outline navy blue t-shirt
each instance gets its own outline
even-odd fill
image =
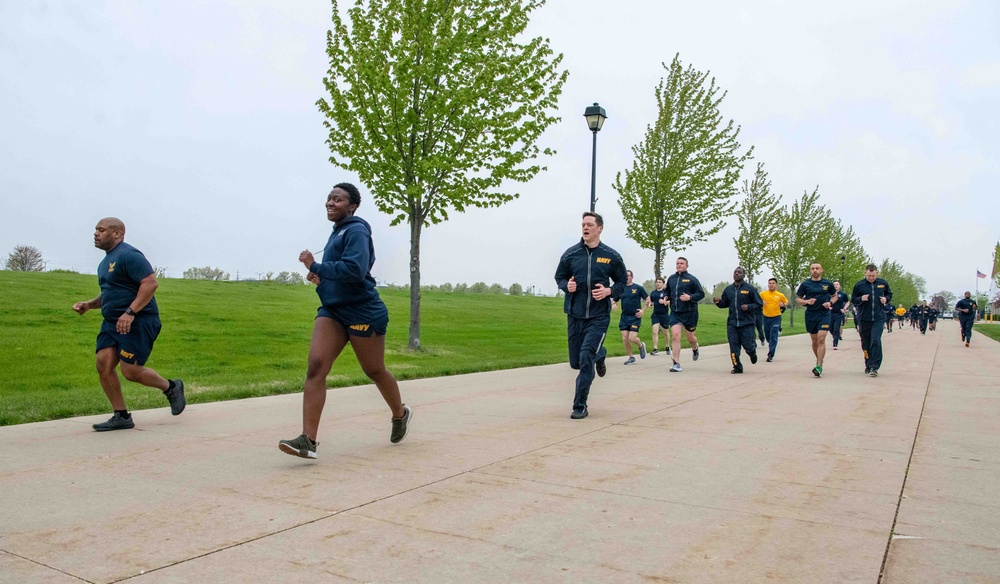
[[[970,312],[957,312],[959,319],[963,321],[971,320],[975,318],[976,314],[975,308],[977,307],[976,303],[970,299],[961,298],[956,304],[956,309],[966,309]]]
[[[847,303],[849,299],[848,295],[844,291],[835,292],[833,300],[831,303],[831,310],[835,311],[839,314],[841,310],[845,308]]]
[[[810,278],[802,282],[798,288],[796,295],[801,298],[807,300],[811,298],[817,298],[814,304],[805,306],[806,312],[815,312],[828,311],[829,309],[823,306],[823,303],[831,301],[832,296],[836,293],[832,280],[822,279],[815,281]]]
[[[101,308],[104,319],[109,322],[115,322],[136,298],[141,280],[155,271],[141,252],[123,241],[108,251],[98,268],[98,277],[101,290]],[[142,316],[158,316],[158,308],[155,298],[151,298],[149,302],[137,315]]]
[[[643,302],[648,296],[645,290],[642,286],[633,283],[632,285],[626,286],[620,299],[620,306],[623,315],[634,316],[636,312],[642,308]]]
[[[649,299],[652,303],[654,315],[667,315],[669,312],[669,306],[666,304],[661,304],[659,301],[666,296],[666,290],[654,290],[649,293]]]

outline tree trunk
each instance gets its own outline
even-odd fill
[[[411,236],[410,243],[410,305],[409,338],[408,347],[412,350],[421,350],[420,335],[420,297],[421,293],[420,280],[420,238],[422,226],[422,221],[417,213],[410,213]]]
[[[797,302],[794,301],[796,288],[794,283],[790,290],[792,297],[791,301],[789,304],[791,312],[789,320],[789,327],[794,329],[794,318],[795,308],[797,308]]]
[[[662,277],[663,261],[664,250],[658,246],[655,250],[654,269],[654,278]]]

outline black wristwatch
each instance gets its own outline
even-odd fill
[[[125,309],[124,314],[135,316],[136,313],[132,310],[130,306]]]

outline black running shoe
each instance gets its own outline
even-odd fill
[[[390,441],[392,443],[398,443],[404,439],[407,433],[408,422],[412,419],[412,411],[410,407],[403,404],[404,413],[403,416],[398,418],[394,417],[391,419],[392,423],[392,427]]]
[[[304,434],[294,439],[279,441],[279,449],[288,454],[304,458],[313,459],[317,459],[317,452],[318,442],[314,442]]]
[[[595,363],[596,369],[596,374],[600,377],[604,377],[606,373],[607,369],[606,370],[605,358],[600,360]]]
[[[699,357],[699,351],[698,349],[694,349],[692,352],[692,359],[693,361],[697,361]]]
[[[176,416],[183,412],[186,406],[186,400],[184,392],[184,385],[183,381],[179,379],[171,380],[175,385],[174,389],[163,392],[170,404],[172,415]]]
[[[571,419],[581,419],[586,418],[589,414],[587,408],[585,408],[581,411],[574,410],[571,415]]]
[[[756,364],[758,360],[758,356],[755,350],[754,352],[753,352],[749,354],[750,360],[752,364]]]
[[[766,361],[768,362],[772,362],[774,354],[769,352],[767,355]]]
[[[134,428],[135,425],[130,414],[127,418],[116,411],[108,421],[101,423],[92,425],[94,430],[99,432],[110,431]]]

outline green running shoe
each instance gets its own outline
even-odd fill
[[[404,412],[403,416],[398,418],[392,417],[392,427],[390,441],[392,443],[398,443],[404,439],[407,433],[407,426],[412,417],[412,409],[404,404],[403,406]]]
[[[317,459],[317,452],[318,442],[314,442],[304,434],[298,437],[290,440],[283,440],[279,441],[279,449],[288,454],[304,458],[313,459]]]

